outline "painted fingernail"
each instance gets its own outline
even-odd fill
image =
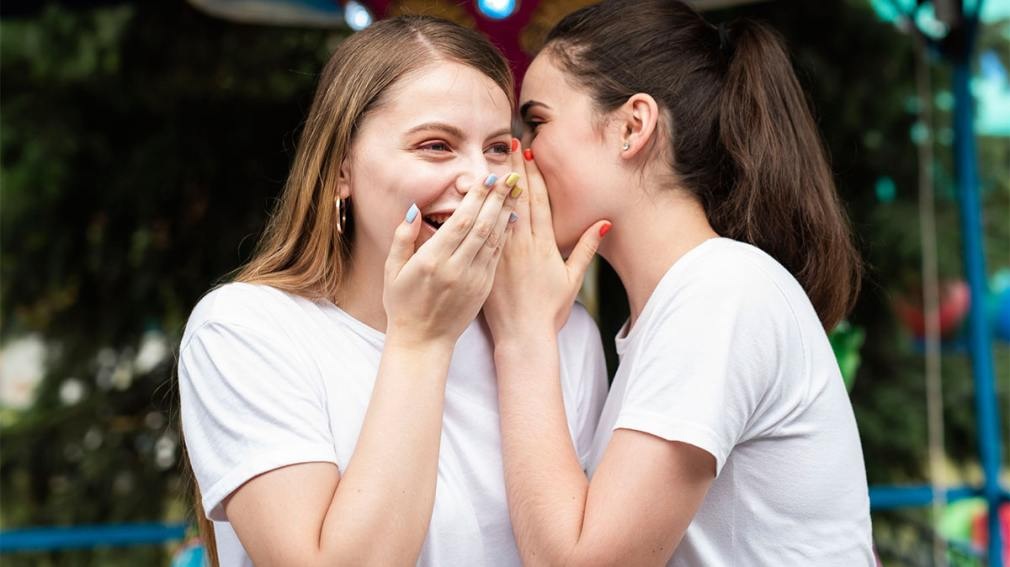
[[[486,187],[490,187],[494,185],[498,178],[495,174],[491,173],[491,175],[490,173],[486,179],[485,178],[484,184]]]
[[[416,204],[412,204],[408,210],[406,214],[405,219],[408,224],[412,224],[418,215],[419,213],[419,209]]]
[[[518,214],[514,212],[511,212],[508,221],[509,224],[516,222],[519,218]]]
[[[599,235],[601,238],[603,237],[609,232],[612,227],[612,223],[608,222],[607,222],[599,228]]]
[[[518,151],[520,147],[520,142],[517,138],[513,138],[511,142],[511,151],[514,152]]]
[[[513,172],[506,177],[504,183],[507,187],[511,188],[515,187],[520,179],[520,174]]]
[[[534,158],[533,153],[531,148],[527,148],[523,153],[524,159],[527,161],[532,161]]]
[[[513,198],[518,198],[518,196],[522,194],[523,190],[521,186],[517,185],[511,190],[510,195]]]

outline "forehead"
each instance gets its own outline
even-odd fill
[[[567,78],[546,52],[542,52],[534,58],[527,70],[522,82],[520,98],[520,106],[531,99],[538,100],[542,102],[555,101],[550,104],[568,99],[577,94],[570,84]]]
[[[387,127],[410,127],[415,124],[431,121],[442,121],[473,127],[489,124],[489,127],[500,128],[502,122],[509,123],[511,115],[510,102],[503,90],[490,77],[471,67],[456,62],[435,62],[404,76],[387,93],[386,102],[374,115],[375,120]]]

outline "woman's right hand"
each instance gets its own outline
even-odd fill
[[[489,177],[477,183],[467,193],[456,210],[431,238],[415,250],[415,242],[423,221],[416,205],[412,205],[404,220],[397,229],[385,266],[383,302],[387,317],[387,340],[406,345],[434,342],[443,342],[451,347],[480,310],[491,289],[518,191],[510,196],[518,176],[509,174],[503,178]]]

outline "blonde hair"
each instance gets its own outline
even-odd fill
[[[337,212],[335,201],[338,196],[337,182],[342,163],[349,153],[356,131],[368,114],[381,106],[390,87],[407,74],[439,61],[452,61],[469,66],[491,78],[514,105],[514,81],[507,62],[483,35],[445,20],[428,16],[401,16],[380,21],[343,41],[325,66],[300,138],[291,170],[277,206],[251,260],[238,270],[233,281],[267,285],[311,299],[333,298],[338,291],[349,259],[353,237],[353,215],[348,214],[348,222],[341,233],[336,230]],[[194,508],[199,529],[211,566],[218,567],[216,544],[212,527],[204,512],[198,485],[194,482]]]

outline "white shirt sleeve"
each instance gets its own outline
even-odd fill
[[[323,388],[289,338],[281,333],[230,323],[204,321],[182,346],[179,359],[179,381],[183,430],[189,458],[202,493],[204,509],[211,520],[226,521],[222,503],[232,492],[256,475],[290,464],[309,462],[337,462],[328,418]]]
[[[660,301],[636,347],[624,401],[614,427],[641,431],[672,441],[684,442],[703,449],[715,457],[717,477],[734,446],[743,439],[776,376],[783,337],[791,316],[788,305],[773,284],[759,281],[747,286],[700,277],[688,282]]]

